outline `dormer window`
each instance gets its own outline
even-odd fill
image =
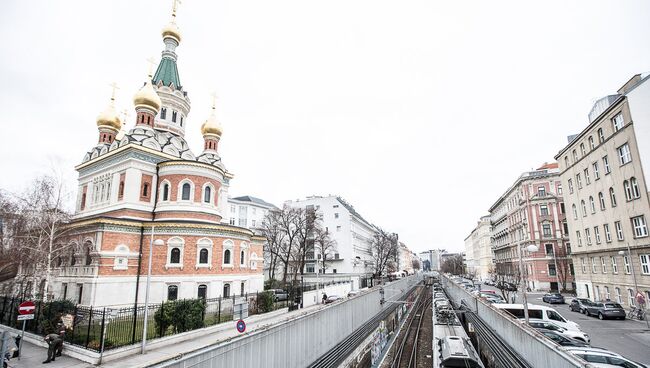
[[[162,120],[166,119],[166,108],[161,108],[160,113],[160,117]]]

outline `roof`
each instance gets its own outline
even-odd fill
[[[247,195],[248,196],[242,196],[231,198],[234,200],[245,202],[249,202],[257,204],[266,207],[278,209],[278,207],[274,205],[259,198]]]
[[[152,84],[157,85],[160,81],[164,85],[168,87],[172,85],[178,90],[182,89],[176,63],[175,60],[169,57],[163,57],[160,62],[152,81]]]
[[[339,196],[337,196],[336,199],[352,214],[364,222],[371,227],[373,227],[373,225],[361,216],[354,208],[354,207],[347,202],[342,198]]]

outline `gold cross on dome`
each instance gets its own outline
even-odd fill
[[[112,87],[112,91],[111,100],[114,101],[115,99],[116,90],[119,89],[119,88],[115,82],[112,82],[112,83],[108,85]]]
[[[181,4],[181,0],[172,0],[173,4],[172,9],[172,19],[175,20],[177,9],[179,4]]]
[[[216,101],[218,97],[217,96],[216,92],[213,92],[209,95],[212,97],[212,109],[215,110],[216,108]]]
[[[156,65],[156,60],[152,57],[151,57],[147,59],[148,64],[149,62],[149,66],[148,73],[149,77],[152,77],[153,75],[153,70],[155,63]]]

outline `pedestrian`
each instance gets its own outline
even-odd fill
[[[44,339],[48,344],[48,354],[47,359],[42,363],[45,364],[52,362],[50,361],[55,361],[55,355],[57,350],[62,343],[63,342],[58,334],[54,333],[52,333],[45,336]]]
[[[327,299],[327,294],[325,293],[323,293],[322,300],[322,304],[326,304],[325,303]]]
[[[65,326],[62,322],[59,322],[57,326],[57,331],[59,336],[61,340],[61,342],[58,346],[56,353],[56,357],[58,357],[62,356],[63,344],[65,340],[66,327]]]

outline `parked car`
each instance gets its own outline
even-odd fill
[[[325,304],[329,304],[341,299],[339,296],[335,295],[331,295],[325,300]]]
[[[581,331],[578,324],[565,318],[553,308],[529,303],[528,306],[529,318],[535,318],[554,323],[559,326],[571,330]],[[525,314],[523,304],[495,304],[494,307],[508,312],[516,318],[521,319],[525,318]]]
[[[517,291],[517,286],[514,284],[505,281],[501,281],[495,286],[499,289],[510,291]]]
[[[529,325],[537,329],[544,329],[553,331],[570,338],[583,341],[583,342],[590,343],[590,339],[589,335],[581,331],[569,330],[558,325],[552,322],[531,318],[533,319],[529,319]]]
[[[491,303],[499,303],[503,304],[507,302],[501,297],[501,296],[489,294],[484,294],[482,297],[487,301]]]
[[[582,341],[570,338],[551,330],[538,328],[537,330],[548,338],[552,340],[562,346],[581,347],[589,347],[589,344]]]
[[[620,304],[613,302],[598,302],[592,303],[586,307],[586,314],[589,316],[597,316],[601,320],[609,318],[624,319],[626,318],[626,312]]]
[[[357,290],[353,290],[349,292],[347,296],[350,297],[351,297],[355,296],[359,294],[359,291]]]
[[[491,286],[495,286],[495,282],[492,280],[488,280],[484,281],[484,284],[487,285]]]
[[[650,366],[632,361],[616,353],[603,349],[597,348],[575,347],[566,347],[566,350],[588,362],[595,367],[610,367],[641,368],[650,368]]]
[[[283,301],[288,300],[288,294],[285,290],[279,289],[270,289],[266,291],[268,291],[272,293],[274,297],[274,301]]]
[[[589,299],[581,298],[573,298],[569,305],[569,308],[571,311],[578,312],[585,314],[586,314],[586,307],[592,303]]]
[[[542,301],[551,304],[564,304],[565,302],[564,298],[561,294],[557,293],[547,293],[542,297]]]

